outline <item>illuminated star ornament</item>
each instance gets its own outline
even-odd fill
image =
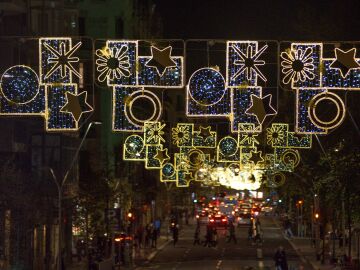
[[[88,92],[84,91],[78,94],[74,94],[70,92],[66,92],[66,98],[67,102],[65,104],[60,110],[60,112],[71,113],[74,119],[74,120],[78,122],[82,115],[84,113],[93,111],[93,108],[88,104],[86,100],[87,98],[87,93]]]
[[[176,62],[171,58],[171,54],[172,48],[173,47],[169,46],[161,50],[153,46],[151,46],[151,55],[152,53],[151,59],[144,65],[148,67],[152,67],[156,69],[161,78],[164,74],[167,68],[171,68],[177,66]]]
[[[252,94],[251,97],[251,106],[247,109],[245,113],[248,114],[255,115],[260,125],[261,124],[262,124],[267,116],[269,115],[273,115],[277,114],[277,111],[272,107],[271,102],[272,96],[273,95],[269,94],[262,98]]]
[[[170,158],[168,154],[168,149],[161,150],[157,149],[157,152],[155,156],[153,157],[156,159],[160,162],[161,166],[165,161],[170,160]]]
[[[253,162],[255,164],[253,165],[257,165],[259,162],[263,162],[264,160],[262,156],[262,151],[251,151],[249,161]]]
[[[330,68],[335,69],[339,69],[340,73],[343,78],[346,78],[351,70],[354,69],[359,69],[360,67],[359,63],[357,62],[355,58],[356,52],[356,48],[353,48],[347,51],[344,51],[340,49],[336,48],[335,49],[335,53],[336,59],[330,64]]]
[[[211,133],[211,127],[209,126],[205,128],[205,127],[200,126],[200,131],[198,135],[198,136],[203,138],[205,141],[207,138],[212,136]]]
[[[232,47],[241,59],[242,60],[235,60],[233,65],[237,65],[241,68],[235,73],[231,79],[233,80],[235,79],[243,73],[245,72],[248,81],[252,79],[252,72],[255,72],[262,80],[266,82],[267,81],[266,77],[262,74],[258,67],[258,66],[262,66],[265,65],[265,61],[261,60],[257,60],[267,48],[269,46],[265,45],[259,50],[255,53],[254,54],[253,48],[250,44],[247,48],[246,54],[243,53],[238,47],[233,45]]]
[[[50,70],[49,70],[45,76],[45,79],[47,79],[58,69],[60,69],[60,75],[63,79],[67,74],[67,70],[69,70],[74,73],[77,77],[81,78],[81,77],[80,73],[76,71],[77,70],[73,67],[72,63],[76,63],[80,61],[78,57],[72,57],[72,56],[81,45],[81,42],[79,42],[74,46],[67,51],[66,50],[66,46],[64,42],[60,43],[60,50],[58,51],[46,43],[44,43],[44,46],[55,56],[51,58],[48,58],[48,63],[52,64],[53,63],[54,64]]]

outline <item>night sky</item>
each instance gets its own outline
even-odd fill
[[[344,1],[340,0],[334,1],[312,0],[314,1],[268,0],[253,1],[233,0],[156,0],[157,7],[161,14],[164,25],[164,38],[176,38],[189,39],[193,38],[248,39],[297,40],[358,40],[360,36],[360,1]]]

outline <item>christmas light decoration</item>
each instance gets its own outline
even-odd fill
[[[265,81],[267,80],[260,70],[259,67],[265,65],[265,61],[258,59],[264,52],[268,48],[267,44],[258,50],[258,41],[227,41],[227,61],[226,65],[227,69],[227,87],[246,85],[257,86],[257,79],[258,77]]]
[[[209,116],[213,117],[228,116],[230,112],[229,99],[230,93],[225,86],[225,80],[220,72],[212,68],[200,68],[191,75],[187,88],[186,107],[186,113],[188,117],[197,116]]]
[[[143,126],[145,122],[156,122],[160,119],[162,112],[162,105],[160,100],[154,92],[142,88],[132,87],[127,87],[115,86],[113,90],[113,131],[121,131],[134,132],[143,130]],[[139,119],[134,115],[133,111],[133,107],[134,103],[138,100],[144,100],[144,99],[149,101],[152,106],[152,113],[150,117],[146,119]]]
[[[239,161],[240,155],[238,144],[236,139],[230,136],[226,136],[219,141],[217,148],[217,162],[228,162]]]
[[[161,124],[161,122],[145,122],[144,125],[144,137],[145,145],[159,145],[164,142],[165,142],[165,139],[163,137],[164,133],[163,129],[165,126],[165,124]]]
[[[132,135],[128,137],[127,137],[124,143],[123,152],[123,158],[124,160],[133,161],[145,161],[146,157],[146,150],[143,138],[139,135]]]
[[[97,76],[98,81],[103,82],[106,80],[113,81],[116,79],[120,79],[123,77],[130,77],[131,73],[130,72],[130,65],[129,56],[128,52],[129,48],[127,45],[123,44],[119,48],[114,46],[111,50],[107,47],[100,49],[96,50],[96,56],[98,57],[96,60],[96,69],[99,73],[98,78]]]

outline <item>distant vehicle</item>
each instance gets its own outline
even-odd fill
[[[240,226],[245,225],[249,225],[251,224],[252,216],[250,213],[240,213],[237,218],[237,224]]]
[[[226,227],[228,224],[228,220],[226,216],[224,215],[217,215],[209,217],[209,223],[211,226],[222,227]]]
[[[199,223],[202,224],[208,224],[209,220],[209,217],[207,212],[205,211],[200,213],[196,216],[196,217]]]
[[[238,212],[243,214],[250,213],[251,213],[252,207],[253,206],[249,203],[244,203],[242,204],[241,204]]]
[[[270,215],[272,213],[273,209],[271,206],[263,206],[261,209],[262,212],[266,215]]]
[[[258,216],[262,210],[261,207],[257,206],[253,206],[252,211],[251,209],[251,213],[255,216]]]

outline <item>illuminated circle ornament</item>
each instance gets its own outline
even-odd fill
[[[96,69],[99,73],[98,77],[98,81],[103,82],[108,79],[109,80],[120,79],[123,77],[128,77],[131,75],[130,68],[130,63],[128,53],[128,46],[123,44],[120,48],[114,47],[110,49],[106,46],[104,49],[100,49],[96,50],[96,57],[97,55],[96,64]]]
[[[296,83],[300,81],[303,82],[307,79],[312,81],[315,77],[314,70],[314,60],[312,56],[314,50],[310,47],[308,47],[304,50],[300,49],[291,50],[288,52],[282,52],[280,56],[282,60],[281,62],[282,72],[284,75],[282,82],[285,84],[289,84],[292,81]]]
[[[162,171],[163,175],[167,177],[172,177],[175,173],[176,172],[174,167],[171,163],[167,163],[163,166]]]
[[[6,70],[3,74],[1,78],[1,90],[4,97],[7,101],[18,104],[25,104],[31,102],[36,97],[39,92],[39,79],[37,75],[31,68],[26,66],[18,65],[19,66],[14,66]]]
[[[231,163],[228,167],[228,168],[234,177],[237,176],[235,177],[239,176],[240,172],[240,165],[237,163]]]
[[[229,157],[234,155],[237,153],[238,147],[237,140],[232,137],[228,136],[229,137],[225,137],[219,141],[218,150],[219,152],[220,150],[221,154],[227,157]]]
[[[339,69],[340,73],[343,78],[346,78],[351,70],[360,68],[360,64],[355,60],[356,52],[356,48],[353,48],[347,51],[344,51],[338,48],[335,48],[335,53],[336,59],[330,64],[330,68],[335,69]]]
[[[125,145],[125,148],[128,153],[136,155],[137,153],[141,153],[144,148],[144,142],[141,136],[137,135],[132,135],[126,138],[124,145]]]
[[[282,153],[281,158],[282,162],[287,165],[291,165],[292,167],[296,167],[299,165],[300,161],[300,156],[298,151],[293,149],[287,149]]]
[[[346,112],[345,106],[342,100],[339,96],[334,93],[325,91],[327,92],[322,92],[314,96],[311,100],[309,104],[309,108],[308,112],[310,120],[314,123],[313,124],[320,128],[326,129],[331,129],[335,128],[341,124],[345,118]],[[336,114],[334,118],[330,120],[326,121],[320,119],[317,114],[316,109],[317,105],[323,101],[329,101],[333,103],[335,105],[336,109]]]
[[[275,173],[271,176],[270,185],[275,187],[279,187],[283,185],[284,184],[286,179],[284,174],[280,172],[277,172]]]
[[[226,91],[225,84],[225,80],[220,72],[212,68],[203,68],[194,72],[190,77],[188,87],[188,91],[191,97],[194,101],[200,105],[205,106],[209,106],[214,105],[220,101],[224,96]]]
[[[203,162],[205,157],[202,151],[197,149],[193,149],[188,153],[188,157],[187,158],[189,162],[190,165],[194,167],[200,167]]]
[[[127,98],[124,111],[125,115],[129,122],[130,122],[134,125],[139,127],[144,125],[143,124],[146,122],[156,122],[160,119],[161,115],[162,108],[160,99],[152,92],[148,90],[141,89],[134,92]],[[153,107],[153,112],[149,118],[147,119],[139,119],[134,115],[133,110],[133,105],[135,101],[139,100],[144,99],[149,100]]]

